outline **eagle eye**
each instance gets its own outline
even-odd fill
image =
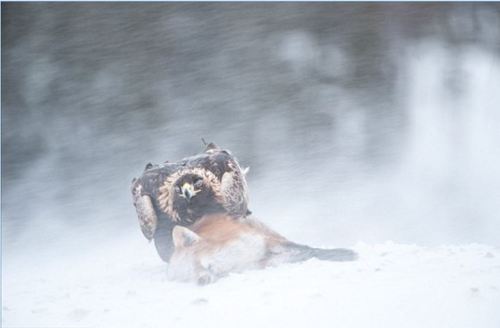
[[[194,187],[199,188],[201,188],[203,185],[203,179],[201,178],[197,178],[194,182]]]
[[[181,194],[182,192],[180,186],[176,185],[178,186],[175,186],[175,192]]]

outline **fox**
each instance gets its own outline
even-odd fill
[[[233,272],[241,272],[253,269],[263,269],[270,266],[275,266],[285,263],[301,262],[313,258],[330,261],[355,261],[358,257],[357,253],[352,250],[343,248],[327,249],[316,248],[292,242],[268,227],[252,216],[237,218],[224,213],[205,215],[192,225],[188,227],[178,225],[173,228],[172,235],[174,250],[169,262],[167,272],[167,278],[172,281],[194,282],[200,285],[210,284]]]

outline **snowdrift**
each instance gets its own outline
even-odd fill
[[[8,254],[4,258],[2,323],[4,327],[281,327],[389,327],[466,327],[499,328],[500,321],[500,250],[484,245],[472,245],[429,247],[396,244],[391,242],[377,245],[357,244],[354,248],[360,255],[359,261],[346,263],[324,262],[317,260],[231,275],[212,285],[202,286],[167,281],[166,267],[157,256],[152,244],[148,244],[137,234],[77,253],[63,249],[51,249],[36,255],[32,252]],[[314,245],[325,247],[336,245]]]

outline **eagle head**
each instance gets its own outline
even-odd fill
[[[195,174],[186,174],[178,179],[175,185],[174,189],[178,196],[182,198],[185,198],[187,202],[190,202],[192,198],[196,197],[199,193],[206,189],[203,178],[202,176]]]
[[[194,173],[187,173],[178,178],[174,185],[174,194],[173,209],[184,222],[180,222],[187,225],[193,223],[207,213],[223,212],[224,210],[216,191],[209,181],[204,176]]]

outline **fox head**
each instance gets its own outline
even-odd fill
[[[168,279],[180,281],[198,281],[201,275],[201,265],[197,259],[195,249],[198,249],[197,244],[201,242],[201,237],[191,230],[181,226],[175,226],[172,232],[172,237],[174,245],[174,251],[168,265]]]

